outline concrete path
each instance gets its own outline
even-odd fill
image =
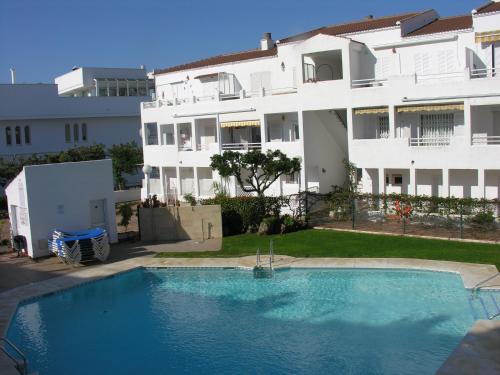
[[[16,287],[72,273],[86,268],[102,266],[99,261],[73,267],[63,263],[56,257],[50,257],[34,260],[27,257],[17,257],[16,253],[9,252],[0,254],[0,292],[2,292]],[[112,263],[123,260],[144,257],[152,257],[160,252],[182,252],[219,251],[223,240],[219,239],[211,239],[202,242],[189,240],[170,243],[160,243],[148,244],[140,242],[127,242],[111,245],[111,253],[107,263]]]

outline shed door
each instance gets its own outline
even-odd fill
[[[95,227],[106,228],[106,224],[105,205],[106,200],[104,199],[100,199],[102,200],[94,200],[90,201],[91,227]]]

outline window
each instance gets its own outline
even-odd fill
[[[161,144],[164,145],[174,145],[175,143],[174,129],[174,125],[172,124],[167,124],[165,125],[161,125],[160,128],[160,132]]]
[[[152,167],[151,173],[150,174],[150,178],[153,179],[159,179],[160,177],[160,172],[159,167]]]
[[[109,96],[117,96],[117,91],[116,84],[115,82],[111,82],[109,88]]]
[[[76,122],[73,126],[73,139],[74,137],[73,141],[75,142],[78,142],[79,140],[79,127],[77,123]]]
[[[422,114],[420,118],[420,138],[448,138],[452,136],[454,132],[454,113],[438,113],[436,114]]]
[[[389,138],[389,117],[387,116],[379,116],[378,119],[378,124],[379,138]]]
[[[402,185],[403,183],[403,179],[402,175],[394,175],[392,176],[393,178],[393,185]]]
[[[30,127],[25,125],[24,129],[24,136],[25,144],[31,144],[31,143]]]
[[[299,181],[300,177],[299,173],[294,173],[290,175],[284,175],[284,182],[287,184],[299,184]]]
[[[158,145],[158,134],[157,123],[146,123],[145,126],[145,135],[146,145]]]
[[[86,142],[87,140],[87,125],[86,123],[82,123],[81,125],[82,141]]]
[[[108,96],[108,92],[107,87],[99,87],[99,91],[98,95],[101,96]]]
[[[71,143],[71,133],[70,124],[65,124],[65,141],[69,143],[70,141]]]
[[[5,132],[6,144],[8,145],[12,145],[12,132],[11,127],[7,127],[5,128]]]
[[[137,96],[138,91],[137,88],[138,82],[136,81],[128,81],[128,87],[129,85],[128,92],[128,96]]]
[[[15,129],[15,140],[17,145],[20,145],[21,143],[21,130],[20,126],[16,126]]]
[[[126,81],[118,81],[118,87],[119,85],[118,94],[120,96],[127,96],[127,85]]]

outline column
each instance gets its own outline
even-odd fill
[[[95,95],[96,97],[99,96],[99,80],[95,79]]]
[[[470,101],[466,99],[465,101],[464,99],[464,112],[463,110],[464,118],[464,127],[465,145],[470,146],[472,142],[472,127],[471,114],[471,110]]]
[[[160,166],[159,167],[160,184],[161,190],[161,199],[159,199],[163,202],[166,202],[166,195],[165,190],[166,192],[165,185],[165,178],[164,167]]]
[[[304,114],[302,110],[299,110],[298,113],[299,135],[299,137],[301,148],[302,157],[301,158],[300,185],[299,190],[307,190],[307,180],[306,167],[304,139],[305,137]]]
[[[347,130],[348,150],[352,150],[353,144],[352,146],[353,140],[353,136],[354,116],[354,112],[353,108],[348,107],[350,108],[346,108]]]
[[[395,138],[396,136],[396,119],[395,106],[391,104],[391,105],[388,106],[389,128],[389,137],[391,138]]]
[[[127,78],[126,83],[126,96],[129,96],[129,81]]]
[[[379,168],[378,171],[378,194],[384,194],[385,192],[385,169],[383,168]]]
[[[483,169],[478,169],[478,183],[479,197],[477,198],[485,198],[485,170]]]
[[[197,167],[193,167],[193,173],[194,183],[195,193],[194,195],[198,198],[200,197],[200,193],[198,175],[198,169]]]
[[[181,167],[177,166],[176,167],[177,185],[175,195],[176,193],[176,199],[180,199],[181,197],[182,192],[181,189],[181,179],[180,168]]]
[[[260,117],[260,130],[261,140],[262,150],[264,151],[267,140],[266,135],[266,127],[265,114],[262,114]]]
[[[449,169],[443,169],[442,172],[442,196],[445,197],[449,197],[450,188],[449,187]]]
[[[410,179],[408,195],[416,195],[417,188],[416,175],[416,169],[413,167],[411,167],[410,170]]]
[[[197,136],[196,125],[196,121],[194,118],[192,122],[191,121],[192,135],[192,147],[193,151],[197,151]]]

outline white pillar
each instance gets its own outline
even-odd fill
[[[126,96],[129,96],[129,81],[127,78],[126,83]]]
[[[197,149],[197,137],[196,124],[196,120],[193,119],[192,124],[191,122],[192,132],[192,145],[193,151],[196,151]]]
[[[181,197],[182,192],[181,185],[181,180],[180,167],[178,166],[176,166],[177,184],[176,199],[180,199]]]
[[[307,180],[306,167],[304,139],[304,133],[305,135],[304,126],[304,117],[303,119],[304,114],[302,110],[299,110],[298,113],[299,136],[299,141],[301,148],[302,158],[301,162],[302,162],[301,166],[300,177],[300,189],[305,190],[307,190]]]
[[[388,108],[389,128],[389,137],[391,138],[395,138],[396,136],[396,119],[395,106],[393,105],[389,105]]]
[[[478,183],[479,197],[477,198],[485,198],[485,170],[483,169],[478,169]]]
[[[385,169],[383,168],[379,168],[378,171],[378,193],[380,194],[384,194],[385,192]]]
[[[416,175],[416,169],[413,167],[411,167],[410,170],[410,178],[409,189],[408,194],[412,195],[416,195],[417,190]]]
[[[99,80],[95,79],[95,95],[96,97],[99,96]]]
[[[160,166],[159,169],[160,182],[161,192],[161,200],[164,202],[166,202],[165,184],[165,180],[164,167]]]
[[[465,145],[470,146],[472,142],[472,127],[471,114],[471,110],[470,101],[466,99],[465,101],[464,99],[464,109],[463,113],[464,117],[464,127]]]
[[[198,199],[200,197],[200,193],[198,175],[198,168],[193,166],[194,189],[195,187],[195,195]]]
[[[449,169],[443,169],[442,172],[442,196],[445,197],[449,197],[450,193],[449,180]]]
[[[346,108],[347,134],[348,146],[348,150],[351,150],[354,137],[353,126],[354,128],[354,112],[353,108],[348,107],[350,108]]]
[[[266,125],[265,116],[263,113],[260,118],[260,124],[261,122],[260,129],[261,140],[262,150],[264,151],[265,146],[267,141],[266,136]]]

